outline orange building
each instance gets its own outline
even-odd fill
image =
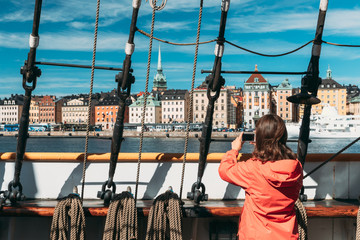
[[[118,97],[111,96],[107,96],[109,97],[106,97],[98,103],[95,107],[95,125],[102,126],[102,129],[113,129],[115,124],[119,106],[119,101]],[[130,122],[129,121],[129,115],[128,104],[126,104],[125,111],[124,119],[124,123]]]
[[[296,116],[297,109],[296,105],[292,103],[287,101],[287,97],[294,95],[294,90],[292,86],[289,82],[287,78],[275,89],[276,95],[275,93],[276,107],[276,114],[281,117],[284,121],[291,122],[295,122],[297,121]]]
[[[54,96],[44,96],[39,99],[39,123],[55,123],[55,103],[56,97]]]

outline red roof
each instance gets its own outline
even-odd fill
[[[258,82],[261,83],[267,83],[267,82],[261,74],[252,74],[248,79],[246,82],[247,83],[255,83],[254,79],[257,78],[258,78]]]
[[[254,79],[257,78],[258,78],[258,82],[261,83],[267,83],[267,82],[264,77],[260,74],[257,74],[255,73],[251,75],[246,82],[247,83],[255,83]],[[256,64],[255,66],[255,72],[257,72],[258,71],[257,66]]]

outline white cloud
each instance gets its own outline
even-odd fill
[[[276,12],[272,12],[256,15],[257,14],[247,15],[242,15],[238,17],[233,17],[228,20],[228,27],[232,32],[239,33],[258,33],[281,32],[285,32],[291,30],[314,31],[317,23],[318,11],[313,10],[307,11],[301,10],[303,11],[285,11],[280,13]],[[329,10],[326,17],[324,30],[324,34],[348,36],[360,36],[360,9],[350,9],[346,10],[340,9],[335,9],[333,10]],[[215,26],[209,25],[208,29]]]

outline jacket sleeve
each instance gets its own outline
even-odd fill
[[[251,174],[246,162],[237,162],[238,151],[234,150],[229,150],[222,158],[218,171],[221,179],[235,185],[242,187],[243,189],[247,189],[249,186],[249,177]]]

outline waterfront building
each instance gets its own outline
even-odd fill
[[[163,91],[167,90],[167,82],[166,77],[163,72],[161,58],[161,53],[160,46],[159,44],[158,60],[157,73],[154,78],[153,83],[153,91]]]
[[[161,123],[161,115],[162,111],[161,106],[161,102],[155,99],[154,96],[150,95],[147,98],[147,102],[145,112],[145,123]],[[144,101],[144,94],[142,94],[142,95],[138,97],[136,101],[132,103],[129,107],[129,123],[140,124],[142,120]]]
[[[261,117],[271,112],[271,94],[270,85],[264,77],[261,74],[253,73],[244,84],[243,95],[244,120],[245,128],[253,129],[257,120]],[[255,71],[258,72],[257,65],[255,65]]]
[[[231,105],[232,103],[235,109],[235,126],[230,128],[241,128],[243,125],[243,99],[242,95],[232,95],[231,98]],[[231,112],[233,112],[232,110]],[[230,115],[232,115],[231,113]]]
[[[231,127],[235,124],[236,118],[235,114],[232,115],[232,118],[230,118],[230,112],[235,112],[229,108],[235,108],[235,106],[231,104],[231,92],[234,87],[223,87],[220,91],[219,98],[215,101],[213,117],[213,128],[227,128]],[[201,123],[205,122],[206,113],[208,104],[207,91],[207,85],[205,80],[201,85],[194,89],[193,104],[193,123]]]
[[[14,96],[12,93],[10,98],[4,98],[4,100],[0,101],[0,122],[4,124],[16,124],[20,123],[21,114],[22,114],[24,96],[22,95],[15,94]]]
[[[161,122],[164,123],[180,123],[184,122],[188,120],[189,108],[189,92],[186,90],[166,90],[160,96],[162,112],[162,118]]]
[[[276,114],[281,117],[284,121],[289,122],[296,122],[297,120],[297,113],[298,109],[296,105],[288,101],[287,102],[287,97],[291,96],[295,94],[295,90],[289,82],[288,79],[286,79],[274,89],[275,93],[274,100],[276,104]]]
[[[39,112],[39,123],[55,123],[55,103],[56,97],[54,96],[42,96],[44,97],[40,97],[38,102]]]
[[[347,109],[347,114],[352,115],[360,115],[360,94],[357,95],[350,99],[350,100],[347,105],[348,111]]]
[[[118,113],[119,103],[119,98],[118,96],[114,94],[115,95],[110,95],[103,97],[105,98],[100,99],[99,103],[96,104],[95,109],[95,125],[101,126],[103,130],[104,129],[113,129],[116,122],[116,118]],[[128,123],[129,121],[129,114],[128,101],[126,101],[125,111],[124,118],[124,123]]]
[[[346,88],[347,96],[347,101],[350,101],[351,99],[352,98],[359,95],[360,94],[360,90],[358,86],[357,85],[353,85],[349,84],[350,85],[344,85],[342,86]]]
[[[358,112],[360,111],[359,107],[360,107],[358,103],[360,95],[360,90],[358,86],[349,84],[350,85],[343,85],[346,89],[347,94],[346,103],[346,114],[348,115],[352,115],[356,112]]]
[[[38,124],[39,122],[39,102],[41,97],[39,96],[33,96],[31,99],[29,113],[29,123],[32,124]]]
[[[318,97],[321,101],[321,103],[313,106],[312,109],[313,109],[312,113],[315,114],[321,114],[322,110],[326,104],[335,107],[337,110],[339,115],[346,115],[346,95],[347,97],[346,87],[345,87],[341,85],[332,78],[332,72],[330,68],[331,67],[328,67],[326,79],[323,79],[320,85],[319,86],[318,93]]]
[[[73,99],[63,103],[62,110],[62,120],[64,124],[85,124],[87,123],[88,115],[88,101],[81,97],[82,98],[79,98]],[[93,125],[94,123],[94,117],[90,117],[90,124]],[[91,113],[94,113],[93,109]]]

